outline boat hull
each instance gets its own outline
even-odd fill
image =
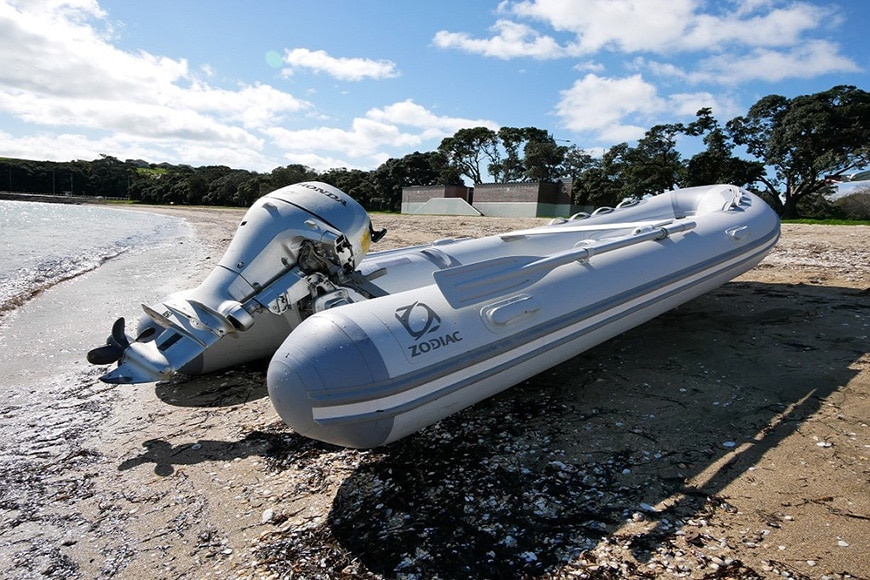
[[[379,281],[386,293],[380,297],[320,312],[302,322],[277,350],[268,370],[267,381],[271,401],[285,422],[302,435],[343,446],[367,448],[390,443],[533,376],[723,284],[757,265],[777,242],[780,224],[769,207],[756,197],[729,185],[672,192],[627,208],[566,225],[389,253],[367,259],[369,268],[385,270]],[[634,227],[661,219],[669,225]]]

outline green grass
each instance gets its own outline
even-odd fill
[[[140,167],[136,168],[136,172],[141,175],[142,174],[150,175],[156,177],[158,177],[168,172],[168,169],[164,168],[146,168]]]

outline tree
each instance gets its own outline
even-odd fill
[[[563,174],[572,180],[572,200],[576,200],[579,194],[578,189],[580,186],[581,176],[594,165],[594,159],[590,154],[571,144],[567,149],[564,156],[563,165]]]
[[[126,197],[131,173],[134,169],[118,159],[107,155],[100,155],[99,159],[90,162],[90,173],[87,187],[91,195],[111,197]]]
[[[594,161],[592,155],[573,145],[566,150],[563,162],[563,171],[564,175],[571,178],[575,181],[579,179],[583,172],[592,166]]]
[[[168,173],[165,179],[161,180],[158,202],[169,204],[182,204],[187,200],[190,193],[190,182],[189,178],[193,173],[192,168],[181,168],[181,170]]]
[[[758,177],[757,181],[766,191],[769,201],[782,217],[791,218],[798,216],[798,203],[804,198],[832,193],[829,177],[836,177],[870,164],[870,94],[852,86],[841,85],[819,93],[789,99],[779,95],[768,95],[753,105],[746,116],[737,117],[726,124],[727,130],[737,144],[745,146],[748,152],[770,169],[767,173]]]
[[[676,136],[684,131],[684,127],[680,124],[655,125],[648,130],[634,148],[627,148],[622,156],[623,165],[621,198],[649,194],[658,194],[673,189],[678,185],[682,167],[680,154],[676,149]]]
[[[870,220],[870,187],[868,187],[841,198],[835,202],[835,206],[845,219],[862,220]]]
[[[597,160],[575,150],[567,152],[567,162],[571,167],[570,172],[576,176],[579,168],[579,176],[575,177],[574,188],[575,201],[579,205],[588,205],[612,207],[628,197],[660,193],[674,188],[678,183],[682,167],[679,154],[675,148],[676,136],[685,129],[682,125],[658,125],[649,130],[634,148],[625,143],[613,146]]]
[[[405,156],[399,160],[402,168],[403,180],[402,186],[429,186],[438,185],[446,160],[443,155],[436,152],[423,153],[419,152],[415,152]]]
[[[437,150],[432,152],[426,153],[429,162],[434,171],[437,172],[437,177],[433,184],[454,185],[464,185],[461,173],[455,166],[451,165],[446,155],[442,152]]]
[[[225,206],[238,205],[241,199],[238,191],[240,186],[251,178],[251,173],[244,170],[230,170],[226,172],[219,172],[217,177],[210,181],[208,185],[208,192],[203,201],[212,205],[221,205]]]
[[[529,177],[529,146],[533,147],[532,151],[534,167],[533,172],[540,171],[543,149],[534,147],[534,144],[556,144],[547,131],[532,127],[519,128],[511,127],[502,127],[497,133],[498,143],[505,152],[504,157],[498,156],[496,161],[488,165],[488,170],[495,183],[503,183],[527,181]]]
[[[408,186],[429,186],[443,183],[441,179],[445,172],[446,158],[442,152],[433,152],[425,153],[415,152],[399,159],[389,159],[371,173],[371,179],[380,193],[377,203],[378,210],[399,211],[401,207],[402,189]]]
[[[713,116],[710,108],[702,108],[696,113],[697,119],[686,127],[685,134],[696,137],[703,135],[703,141],[707,148],[694,156],[685,163],[681,175],[681,186],[686,187],[722,183],[746,186],[757,181],[764,171],[763,164],[757,161],[749,161],[737,158],[733,154],[734,145],[725,131]]]
[[[503,127],[496,132],[484,127],[460,129],[454,136],[443,139],[437,151],[447,159],[447,166],[453,168],[453,173],[466,177],[474,183],[484,183],[484,168],[495,183],[519,182],[533,180],[552,181],[561,177],[563,172],[562,164],[568,147],[559,146],[547,131],[533,127],[518,128],[514,127]],[[441,183],[453,183],[443,179]]]
[[[153,204],[160,203],[163,195],[163,191],[167,186],[168,175],[170,170],[164,167],[159,167],[153,164],[149,164],[145,166],[137,166],[135,170],[131,175],[129,191],[129,199]]]
[[[269,179],[268,185],[272,191],[296,183],[315,180],[319,179],[318,174],[314,169],[300,164],[292,164],[285,167],[278,167],[272,170]]]
[[[524,176],[527,180],[542,182],[553,182],[562,177],[564,173],[563,165],[568,147],[557,145],[554,140],[551,138],[545,141],[531,141],[526,144],[524,151],[524,165],[526,169]]]
[[[457,170],[459,174],[467,177],[474,183],[483,183],[483,171],[482,164],[487,163],[487,169],[491,166],[499,166],[501,158],[498,149],[498,137],[494,131],[485,127],[477,127],[473,128],[464,128],[457,131],[454,136],[443,139],[438,149]]]
[[[261,174],[252,173],[249,178],[239,183],[236,193],[233,199],[234,204],[241,207],[250,207],[260,197],[265,194],[264,185],[268,183],[268,177]]]
[[[343,191],[357,201],[366,208],[372,208],[372,200],[378,196],[378,192],[371,178],[371,173],[355,169],[351,170],[344,168],[338,169],[331,169],[320,175],[318,179],[331,185]]]
[[[197,205],[202,204],[204,200],[209,199],[209,190],[210,184],[206,176],[206,172],[202,171],[197,171],[188,178],[188,189],[186,196],[185,203],[189,205]]]
[[[525,169],[520,152],[522,145],[528,138],[526,129],[510,127],[503,127],[498,131],[497,136],[506,154],[503,158],[496,162],[491,163],[488,170],[495,183],[505,183],[521,181],[524,177]]]
[[[621,201],[624,195],[625,186],[623,177],[624,161],[624,156],[629,149],[627,143],[622,143],[612,147],[598,159],[593,159],[574,184],[574,192],[576,203],[582,206],[588,205],[613,207]]]

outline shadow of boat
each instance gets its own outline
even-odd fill
[[[155,385],[155,394],[164,403],[172,406],[213,408],[233,406],[268,397],[265,375],[269,360],[265,359],[232,368],[198,376],[175,375],[167,381],[160,382]]]
[[[722,493],[740,479],[750,482],[767,468],[765,455],[791,436],[836,393],[845,389],[859,371],[853,364],[865,354],[866,342],[846,325],[870,311],[870,299],[855,289],[733,282],[411,437],[372,452],[341,486],[325,525],[306,534],[298,530],[270,536],[257,553],[276,571],[314,559],[312,553],[329,554],[333,566],[357,566],[387,577],[402,574],[419,577],[548,577],[581,560],[603,577],[649,574],[643,566],[658,550],[679,543],[688,550],[709,541],[702,526],[707,519],[737,510],[741,502]],[[595,550],[605,544],[631,552],[635,562],[628,569],[612,570],[595,561]],[[738,561],[721,570],[746,578],[758,573]],[[805,324],[821,324],[825,331],[808,337]],[[307,545],[314,537],[320,546]]]

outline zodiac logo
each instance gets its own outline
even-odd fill
[[[419,302],[415,302],[410,305],[398,308],[395,313],[396,318],[400,321],[405,329],[415,342],[406,346],[409,356],[413,358],[430,353],[439,349],[464,340],[459,330],[444,333],[439,336],[431,336],[441,328],[441,318],[426,304]],[[421,340],[425,335],[431,335],[426,340]]]
[[[440,327],[441,323],[441,319],[428,305],[418,302],[414,302],[413,304],[398,308],[395,313],[396,318],[400,321],[410,336],[417,340],[426,334],[437,331]]]

